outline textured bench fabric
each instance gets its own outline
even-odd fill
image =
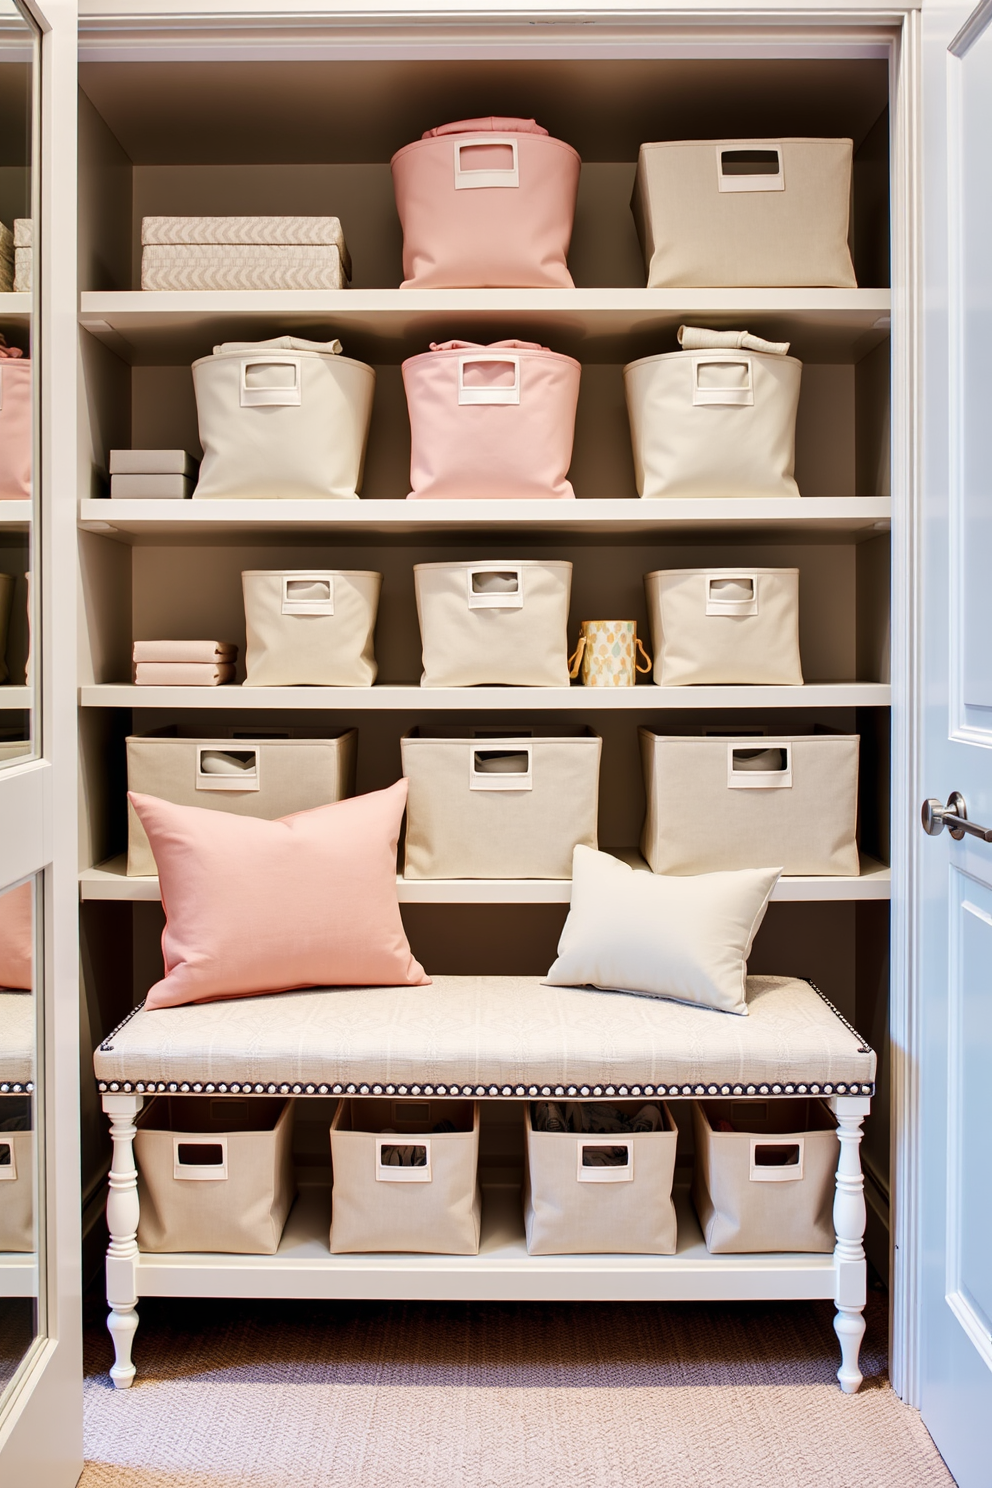
[[[748,983],[749,1018],[661,1000],[544,985],[538,977],[438,977],[429,987],[318,989],[134,1013],[96,1052],[94,1063],[101,1089],[220,1088],[263,1091],[272,1086],[298,1093],[403,1093],[411,1090],[516,1097],[550,1090],[560,1094],[620,1093],[620,1087],[647,1093],[696,1094],[711,1086],[736,1094],[766,1086],[771,1093],[791,1093],[799,1088],[870,1094],[875,1072],[875,1054],[809,984],[792,978],[750,977]]]
[[[9,1093],[11,1089],[20,1090],[34,1080],[35,1007],[33,996],[26,991],[0,991],[0,1093]]]

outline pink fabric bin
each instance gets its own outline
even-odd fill
[[[421,140],[402,148],[391,160],[396,205],[404,234],[402,288],[574,287],[565,262],[572,230],[581,161],[576,151],[528,119],[483,118],[459,121],[425,133]]]
[[[566,477],[571,458],[581,368],[578,362],[533,343],[510,340],[484,345],[459,341],[433,344],[430,351],[409,359],[402,364],[411,428],[411,499],[574,499],[574,490]]]
[[[28,500],[31,495],[32,458],[32,384],[30,360],[0,355],[0,500]]]

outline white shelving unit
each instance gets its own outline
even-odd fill
[[[4,684],[0,686],[0,711],[7,710],[22,710],[30,708],[33,702],[33,690],[26,685]]]

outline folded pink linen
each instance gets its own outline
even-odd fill
[[[138,663],[208,663],[221,662],[233,664],[237,658],[238,647],[233,643],[208,640],[148,640],[133,642],[133,662]]]
[[[216,686],[233,682],[237,668],[231,664],[182,662],[139,662],[136,666],[136,686]]]

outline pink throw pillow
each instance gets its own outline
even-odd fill
[[[0,894],[0,987],[31,991],[33,984],[33,884],[28,882]]]
[[[401,921],[396,888],[396,847],[407,796],[405,778],[388,788],[271,821],[173,804],[149,795],[128,794],[146,832],[158,867],[166,922],[162,943],[166,976],[149,990],[145,1007],[155,1008],[320,985],[423,985],[431,982],[413,956]]]

